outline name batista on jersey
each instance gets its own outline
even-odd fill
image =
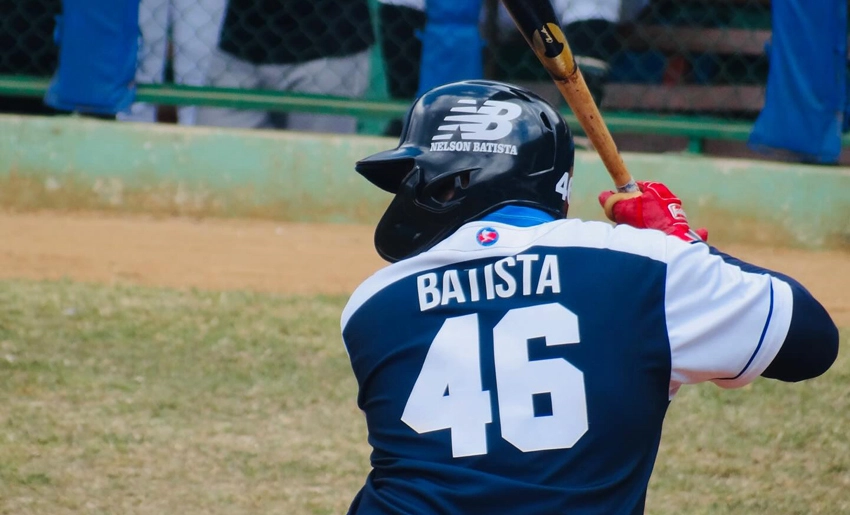
[[[561,292],[560,276],[557,255],[519,254],[515,256],[509,256],[481,267],[465,269],[449,269],[438,272],[428,272],[416,276],[416,280],[420,311],[425,311],[452,303],[462,304],[518,296],[527,296]]]
[[[444,132],[433,136],[429,151],[438,152],[473,152],[518,155],[517,145],[508,143],[493,143],[510,135],[513,130],[513,121],[521,115],[522,107],[509,102],[486,100],[480,108],[475,99],[460,99],[457,106],[449,110],[453,113],[444,117],[444,124],[437,129]],[[459,133],[460,141],[452,140]]]

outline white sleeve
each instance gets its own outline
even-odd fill
[[[791,288],[787,283],[768,275],[746,272],[739,267],[725,262],[721,257],[710,254],[708,245],[690,244],[668,237],[665,309],[668,336],[671,349],[671,375],[670,392],[671,398],[681,385],[710,381],[724,388],[736,388],[751,383],[769,366],[783,344],[790,325],[793,303]]]

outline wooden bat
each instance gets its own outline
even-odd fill
[[[501,0],[522,34],[552,78],[601,158],[617,189],[621,194],[613,196],[610,207],[617,201],[640,193],[638,186],[628,171],[618,150],[580,71],[549,0]],[[606,214],[612,218],[607,205]]]

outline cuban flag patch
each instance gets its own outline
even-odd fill
[[[499,237],[499,233],[493,228],[489,227],[484,227],[477,232],[476,236],[477,242],[481,245],[486,247],[490,246],[494,244],[498,241]]]

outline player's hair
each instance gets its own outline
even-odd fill
[[[375,245],[379,254],[388,261],[394,262],[427,250],[464,224],[479,218],[505,205],[523,205],[538,208],[558,218],[566,217],[567,207],[565,173],[571,173],[574,157],[574,146],[570,130],[562,117],[549,103],[530,91],[513,85],[490,81],[477,80],[453,83],[432,89],[417,99],[407,114],[398,147],[357,161],[356,170],[375,185],[395,195],[375,230]]]

